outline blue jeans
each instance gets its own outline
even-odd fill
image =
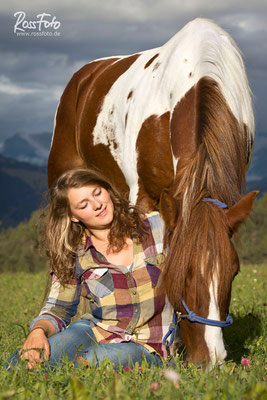
[[[153,365],[162,366],[161,357],[154,353],[150,353],[146,348],[139,344],[132,342],[113,343],[105,344],[97,343],[95,336],[91,328],[88,320],[78,320],[72,324],[66,329],[61,332],[54,335],[49,338],[50,350],[50,357],[48,363],[51,367],[55,367],[66,358],[74,363],[78,368],[81,362],[78,362],[77,357],[81,357],[89,363],[89,365],[98,366],[107,358],[113,363],[115,368],[121,366],[133,366],[136,362],[140,364],[142,360],[146,359],[149,365]],[[6,365],[8,369],[12,366],[15,366],[19,358],[19,349],[10,356]]]

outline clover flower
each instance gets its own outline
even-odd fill
[[[241,361],[241,365],[250,365],[250,360],[246,358],[242,358]]]
[[[157,392],[159,388],[159,386],[158,382],[154,382],[150,385],[149,390],[152,391]]]

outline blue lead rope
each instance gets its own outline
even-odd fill
[[[223,328],[229,326],[233,323],[233,319],[229,313],[228,313],[227,317],[225,321],[213,320],[197,316],[193,311],[189,309],[185,302],[181,296],[181,302],[187,313],[188,314],[181,314],[179,319],[187,319],[191,322],[196,322],[202,324],[219,327]],[[173,344],[175,336],[175,332],[177,328],[177,315],[174,311],[173,321],[170,325],[169,330],[166,334],[163,339],[163,344],[166,346],[170,346]],[[224,209],[229,208],[226,204],[216,199],[206,198],[202,198],[202,201],[206,202],[210,202]],[[167,243],[167,252],[169,251],[169,247]],[[171,336],[169,341],[167,339]]]
[[[181,315],[180,318],[183,319],[187,319],[191,322],[196,322],[207,325],[219,327],[223,328],[229,326],[233,323],[233,319],[229,313],[228,313],[227,317],[225,321],[214,320],[201,317],[197,316],[193,311],[190,311],[183,298],[181,298],[181,301],[187,313],[188,314]]]
[[[178,327],[177,322],[177,315],[175,311],[173,315],[173,320],[169,327],[169,331],[166,334],[163,339],[163,345],[168,347],[172,345],[174,341],[175,337],[175,333]],[[171,335],[170,340],[166,340],[170,337]]]

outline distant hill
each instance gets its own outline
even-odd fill
[[[32,212],[33,211],[39,208],[43,194],[47,189],[47,175],[45,167],[34,166],[24,162],[19,162],[10,158],[4,157],[0,155],[0,185],[1,189],[0,204],[0,218],[1,224],[0,228],[6,228],[10,226],[15,226],[20,222],[29,218]]]
[[[255,139],[255,145],[251,164],[246,177],[247,183],[247,191],[256,190],[260,190],[260,196],[265,192],[267,192],[267,164],[266,160],[267,148],[267,133],[257,133]]]
[[[42,195],[47,189],[46,165],[50,147],[52,133],[44,132],[37,134],[24,134],[18,133],[7,139],[3,142],[0,151],[0,182],[1,186],[0,209],[0,220],[2,223],[0,228],[5,228],[11,226],[15,226],[20,222],[29,218],[32,212],[40,206]],[[267,176],[266,163],[267,141],[267,134],[260,134],[256,139],[256,143],[252,162],[247,175],[247,191],[256,190],[260,190],[261,195],[267,191]]]
[[[257,180],[247,181],[247,185],[246,186],[247,192],[254,190],[258,190],[260,191],[260,195],[258,196],[262,196],[264,194],[262,193],[267,193],[267,176],[264,177],[264,178]]]
[[[4,141],[0,148],[0,152],[3,156],[13,158],[19,161],[23,161],[34,165],[45,166],[46,167],[53,133],[47,132],[33,134],[17,133]],[[267,176],[266,160],[267,146],[267,133],[256,133],[254,151],[251,164],[247,174],[247,181],[252,181],[259,180]]]
[[[27,162],[31,164],[42,166],[46,166],[49,153],[52,135],[51,133],[47,132],[32,134],[26,134],[18,133],[8,138],[3,142],[2,147],[0,152],[3,156],[12,158],[21,161]]]
[[[247,181],[253,181],[259,179],[261,179],[267,176],[267,165],[266,161],[267,145],[267,132],[263,133],[256,133],[255,138],[255,143],[254,148],[251,165],[250,166],[247,175]]]

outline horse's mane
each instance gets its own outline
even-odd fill
[[[201,285],[209,283],[213,275],[215,268],[219,268],[220,281],[227,281],[232,279],[229,260],[230,249],[229,230],[224,211],[217,206],[200,200],[204,197],[218,199],[231,207],[241,198],[241,191],[245,189],[245,175],[250,146],[247,141],[246,127],[239,124],[231,112],[215,81],[208,78],[201,78],[196,87],[198,99],[197,120],[197,133],[198,143],[195,151],[188,162],[179,169],[179,160],[174,185],[174,197],[178,210],[178,217],[171,238],[171,244],[164,271],[164,281],[169,300],[175,307],[180,306],[180,296],[184,294],[186,283],[186,277],[193,277],[196,292],[191,294],[197,301],[201,301]],[[222,289],[219,284],[219,291]]]

